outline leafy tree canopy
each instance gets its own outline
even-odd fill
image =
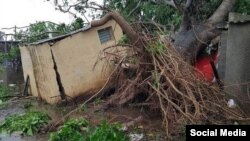
[[[154,22],[160,24],[164,26],[168,29],[176,29],[180,26],[182,19],[182,15],[183,13],[167,3],[168,0],[104,0],[103,3],[104,7],[114,10],[118,11],[127,21],[132,22]],[[93,6],[90,0],[75,0],[75,3],[71,3],[67,0],[54,0],[55,4],[57,7],[56,9],[66,13],[67,12],[72,14],[77,15],[77,13],[82,15],[86,18],[85,14],[89,13],[88,14],[92,19],[100,18],[101,15],[97,8]],[[193,0],[192,5],[188,8],[190,8],[190,12],[193,22],[198,23],[205,20],[213,14],[213,13],[218,7],[221,4],[222,0]],[[234,11],[244,14],[250,14],[250,4],[249,0],[238,0],[234,8]],[[185,4],[186,0],[175,0],[177,4],[181,5]],[[91,9],[91,11],[87,13],[87,9]]]
[[[78,29],[82,28],[84,25],[84,21],[80,18],[76,18],[72,23],[67,25],[67,24],[62,23],[60,24],[56,24],[52,22],[46,21],[41,21],[31,24],[25,29],[21,29],[19,30],[15,29],[15,34],[14,38],[17,40],[20,40],[24,42],[25,43],[30,43],[35,42],[39,40],[45,39],[56,36],[65,34]]]
[[[104,0],[105,4],[108,8],[118,10],[125,18],[126,19],[130,21],[138,21],[138,19],[141,21],[153,21],[163,25],[169,26],[173,25],[177,28],[180,24],[181,20],[181,13],[172,6],[168,5],[164,3],[164,0]],[[222,1],[223,0],[195,0],[190,7],[191,9],[191,16],[198,22],[202,21],[206,19],[215,11]],[[237,12],[244,14],[250,14],[250,4],[249,0],[238,0],[235,6],[234,11]],[[182,0],[176,0],[178,4],[179,3],[183,3],[186,1]]]

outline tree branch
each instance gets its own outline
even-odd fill
[[[190,17],[189,8],[191,6],[192,2],[192,0],[187,0],[185,5],[182,11],[183,13],[182,21],[180,29],[180,32],[185,31],[186,31],[191,28],[191,21]]]
[[[128,15],[128,16],[132,16],[130,15],[136,11],[136,9],[138,9],[141,3],[141,0],[139,0],[139,1],[136,7],[133,9],[131,11]]]
[[[139,36],[129,23],[117,12],[115,11],[110,11],[109,13],[105,15],[102,19],[93,21],[91,23],[91,27],[95,27],[100,26],[104,24],[110,20],[111,19],[115,20],[120,26],[124,32],[128,37],[128,38],[132,44],[136,44],[135,45],[140,43],[140,41],[138,40],[140,40]]]
[[[173,7],[177,9],[177,6],[175,0],[164,0],[164,3]]]
[[[184,8],[186,9],[189,8],[192,3],[192,0],[187,0]]]
[[[150,1],[154,4],[160,4],[165,3],[163,4],[169,5],[175,8],[176,9],[178,9],[176,3],[176,1],[174,0],[152,0]]]
[[[213,24],[217,24],[223,21],[228,14],[230,12],[237,0],[223,0],[223,2],[221,4],[213,14],[208,20],[209,23]]]
[[[70,9],[79,5],[83,3],[84,2],[78,2],[78,3],[71,5],[69,5],[67,9],[63,9],[64,6],[60,5],[57,5],[60,11],[64,12],[65,13],[70,12]]]
[[[185,9],[183,13],[182,22],[180,28],[180,32],[185,31],[187,31],[191,26],[191,20],[189,14]]]

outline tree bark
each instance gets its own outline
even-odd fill
[[[216,23],[217,24],[223,21],[230,11],[237,0],[224,0],[221,4],[208,20],[207,19],[206,23],[202,23],[198,25],[188,25],[192,23],[188,21],[191,18],[187,16],[189,16],[188,11],[184,11],[182,24],[179,31],[176,35],[174,39],[174,43],[178,52],[183,56],[185,60],[191,63],[191,64],[195,62],[197,55],[208,45],[210,41],[219,35],[220,35],[221,31],[220,30],[216,28]]]
[[[217,24],[223,21],[228,14],[230,12],[237,0],[223,0],[223,2],[221,4],[213,14],[208,20],[208,22],[213,24]]]
[[[195,62],[196,58],[197,55],[207,46],[212,39],[216,37],[221,33],[220,30],[213,26],[209,24],[202,24],[200,25],[194,25],[188,30],[178,32],[175,37],[174,43],[177,51],[183,56],[185,60],[191,64],[192,64]]]
[[[140,40],[139,36],[129,23],[118,13],[116,11],[112,11],[110,12],[101,19],[99,20],[93,21],[91,22],[91,26],[94,27],[100,26],[104,24],[111,19],[115,20],[120,26],[125,34],[126,34],[131,44],[135,45],[139,45],[140,44]]]

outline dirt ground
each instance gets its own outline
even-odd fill
[[[0,122],[4,120],[7,117],[14,114],[22,114],[29,110],[40,111],[48,114],[52,119],[49,123],[54,123],[62,119],[65,115],[78,106],[81,106],[81,108],[71,115],[70,118],[84,118],[89,120],[90,124],[94,126],[99,124],[103,119],[111,123],[117,122],[128,126],[128,128],[125,132],[128,134],[142,134],[144,138],[140,141],[163,141],[167,140],[166,137],[163,126],[162,127],[161,115],[157,111],[153,112],[148,112],[146,108],[139,107],[132,105],[125,107],[107,107],[103,106],[104,100],[97,99],[90,103],[82,107],[79,101],[77,105],[72,103],[66,106],[58,105],[50,105],[40,100],[35,99],[37,98],[27,97],[29,98],[20,98],[22,99],[15,98],[11,99],[6,106],[0,109]],[[14,133],[10,136],[2,135],[0,133],[0,141],[47,141],[49,136],[49,132],[44,132],[46,133],[41,132],[34,136],[30,137],[26,136],[24,137],[18,133]],[[53,131],[54,129],[50,130]]]

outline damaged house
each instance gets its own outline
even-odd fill
[[[96,64],[101,51],[106,48],[117,44],[123,35],[122,29],[117,22],[112,19],[109,19],[102,24],[94,27],[88,26],[66,35],[60,36],[20,47],[23,69],[24,77],[26,81],[29,76],[29,91],[32,95],[40,98],[52,104],[60,102],[68,98],[73,98],[98,91],[106,82],[112,70],[111,67],[103,67],[105,60],[100,61]]]

